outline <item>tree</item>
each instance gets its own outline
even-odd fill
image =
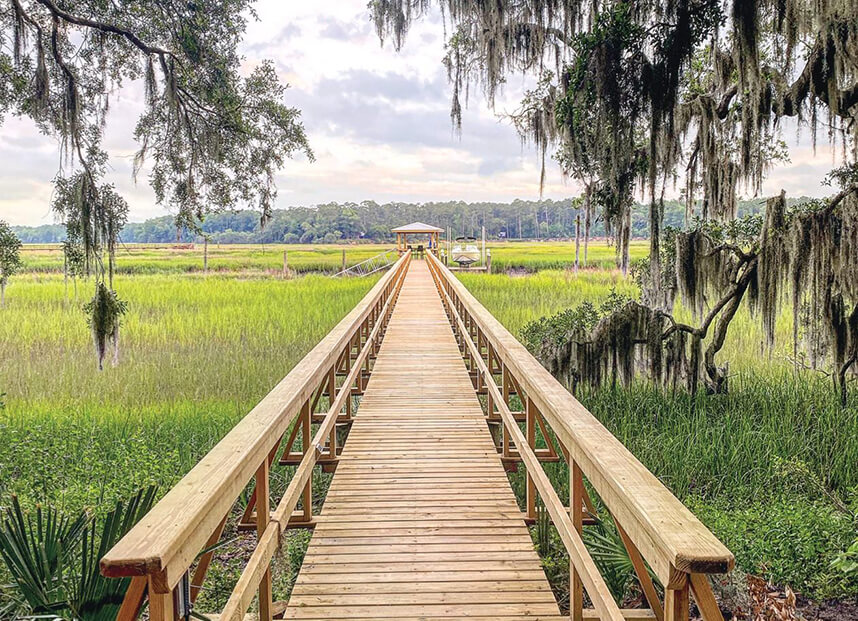
[[[854,257],[842,254],[854,246],[852,239],[858,189],[855,161],[858,151],[858,5],[853,2],[813,2],[809,0],[649,0],[645,2],[581,0],[500,1],[489,3],[437,0],[452,23],[445,60],[453,90],[452,116],[457,126],[461,121],[460,97],[470,83],[480,83],[490,103],[510,72],[530,73],[540,79],[512,119],[524,139],[531,140],[544,152],[549,145],[557,145],[557,158],[566,173],[590,185],[584,175],[595,170],[594,197],[617,241],[619,265],[626,270],[633,194],[639,192],[648,199],[650,248],[644,304],[628,305],[598,321],[589,334],[571,337],[584,367],[577,370],[597,384],[607,374],[631,377],[636,356],[643,348],[651,376],[683,377],[695,391],[704,368],[709,390],[726,390],[726,371],[715,364],[715,356],[738,306],[748,293],[759,306],[764,328],[770,336],[774,313],[785,297],[793,302],[795,327],[814,348],[832,351],[835,381],[845,401],[845,373],[855,364],[853,326],[858,319]],[[842,190],[823,205],[811,204],[788,215],[783,196],[771,201],[757,234],[731,241],[722,227],[736,218],[737,192],[741,184],[758,192],[769,167],[786,156],[779,133],[782,120],[790,116],[814,137],[822,125],[843,144],[844,166],[835,176]],[[376,0],[371,5],[379,35],[400,46],[411,23],[425,14],[431,3],[426,0]],[[662,229],[665,187],[681,174],[690,229],[667,239]],[[671,317],[672,282],[699,313],[699,326],[684,326]],[[822,304],[822,316],[806,322],[799,309],[808,302]],[[701,348],[707,335],[712,339],[705,354]]]
[[[86,172],[81,172],[69,178],[56,178],[56,191],[52,207],[67,229],[67,239],[64,246],[67,264],[76,273],[81,268],[86,276],[95,275],[95,294],[91,301],[84,306],[93,336],[98,368],[102,371],[107,349],[108,340],[112,341],[114,354],[113,361],[114,366],[118,365],[120,320],[127,310],[127,304],[119,298],[114,289],[115,257],[119,234],[127,220],[128,206],[124,199],[118,195],[112,185],[94,186]]]
[[[0,307],[5,306],[5,290],[9,278],[20,269],[21,265],[20,254],[21,242],[5,221],[0,220]]]
[[[89,176],[89,183],[96,186],[106,160],[100,145],[112,94],[136,81],[143,85],[146,107],[134,130],[140,147],[135,162],[135,172],[147,161],[151,164],[150,180],[159,203],[174,209],[179,225],[188,226],[212,210],[254,205],[266,219],[276,194],[274,175],[287,158],[301,151],[312,157],[297,110],[282,104],[285,87],[280,84],[272,63],[262,63],[244,76],[236,49],[244,33],[251,0],[199,0],[192,2],[169,0],[118,2],[37,0],[11,0],[0,6],[0,121],[7,112],[32,118],[42,132],[56,137],[66,160]]]

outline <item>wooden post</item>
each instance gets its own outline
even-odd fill
[[[157,591],[157,582],[152,575],[149,575],[148,580],[149,618],[152,621],[174,621],[174,598],[172,589],[165,593],[161,593]]]
[[[575,249],[575,261],[574,266],[576,277],[579,269],[580,261],[580,227],[581,229],[580,213],[576,218],[576,226]]]
[[[689,581],[688,574],[679,571],[671,567],[671,574],[669,582],[665,587],[664,604],[664,617],[666,621],[688,621],[690,614]]]
[[[343,272],[346,268],[346,251],[344,248],[342,251],[342,256],[341,269]]]
[[[256,519],[257,543],[260,542],[270,520],[269,477],[269,462],[266,456],[256,473]],[[271,569],[269,564],[260,582],[258,591],[259,621],[272,621],[272,594]]]
[[[491,273],[491,262],[492,262],[490,249],[487,249],[486,267],[486,271],[487,273]]]
[[[336,397],[337,392],[336,385],[336,369],[332,366],[328,379],[329,407],[332,405]],[[337,456],[337,436],[336,425],[334,424],[331,428],[328,441],[329,447],[329,452],[331,461],[335,461]],[[337,412],[335,417],[339,417],[339,412]]]
[[[308,451],[315,450],[312,444],[312,427],[312,414],[309,400],[302,407],[301,417],[302,433],[302,452],[306,455]],[[303,512],[302,521],[309,522],[312,520],[312,474],[308,480],[302,495]]]
[[[288,276],[288,250],[284,249],[283,254],[283,277]]]
[[[535,450],[536,446],[536,417],[539,415],[535,405],[530,398],[526,398],[525,408],[526,416],[526,435],[527,443],[530,448]],[[528,469],[526,483],[526,513],[528,519],[536,519],[536,488],[535,483],[529,468]]]
[[[570,498],[570,516],[574,527],[580,535],[583,530],[583,519],[584,487],[582,470],[569,454],[568,459],[570,482],[569,480]],[[570,561],[570,615],[571,621],[583,621],[583,586],[580,576]]]
[[[208,259],[207,255],[208,245],[208,238],[204,236],[204,252],[203,263],[204,273],[208,273]]]
[[[509,406],[511,382],[510,383],[509,373],[505,365],[503,365],[502,372],[502,396],[505,403]],[[510,446],[511,437],[506,425],[504,423],[502,426],[503,431],[502,436],[503,457],[511,457]]]

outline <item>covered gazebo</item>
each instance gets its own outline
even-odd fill
[[[427,249],[437,254],[440,240],[440,234],[444,232],[444,229],[419,222],[415,222],[410,224],[391,229],[396,234],[397,244],[397,249],[400,254],[404,253],[408,248],[408,235],[429,235],[429,245]]]

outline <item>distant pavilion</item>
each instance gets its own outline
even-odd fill
[[[404,253],[409,248],[408,239],[409,235],[429,235],[429,246],[427,249],[437,254],[440,240],[440,234],[444,232],[443,229],[420,222],[415,222],[410,224],[391,229],[396,234],[397,242],[397,249],[400,254]]]

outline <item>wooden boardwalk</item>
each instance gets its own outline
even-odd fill
[[[689,621],[692,596],[703,621],[723,620],[707,576],[729,572],[735,559],[719,540],[518,342],[433,254],[420,262],[406,252],[363,298],[290,372],[100,560],[103,576],[131,579],[116,621],[136,621],[147,602],[149,621],[186,619],[194,608],[231,517],[240,508],[239,531],[256,531],[255,545],[223,609],[210,617],[223,621],[298,619],[526,620],[533,619]],[[584,542],[583,532],[597,512],[614,521],[648,608],[620,609]],[[561,615],[524,522],[538,518],[538,498],[570,559],[568,616]],[[289,528],[316,527],[289,602],[275,601],[272,561]],[[524,513],[517,505],[498,452],[526,470]],[[319,516],[313,514],[312,491],[316,472],[335,463],[337,468]],[[562,459],[568,466],[568,500],[562,498],[540,462]],[[295,466],[285,491],[271,493],[271,468]],[[344,447],[338,446],[337,424],[352,425]],[[353,395],[363,395],[357,415],[352,419]],[[502,431],[496,447],[487,420]],[[596,491],[603,507],[596,509],[588,489]],[[486,394],[486,414],[476,393]],[[663,586],[663,596],[656,587],[653,574]]]
[[[295,619],[449,619],[453,618],[502,619],[561,619],[560,614],[490,434],[482,410],[427,265],[421,260],[411,263],[362,401],[344,448],[285,615]]]

